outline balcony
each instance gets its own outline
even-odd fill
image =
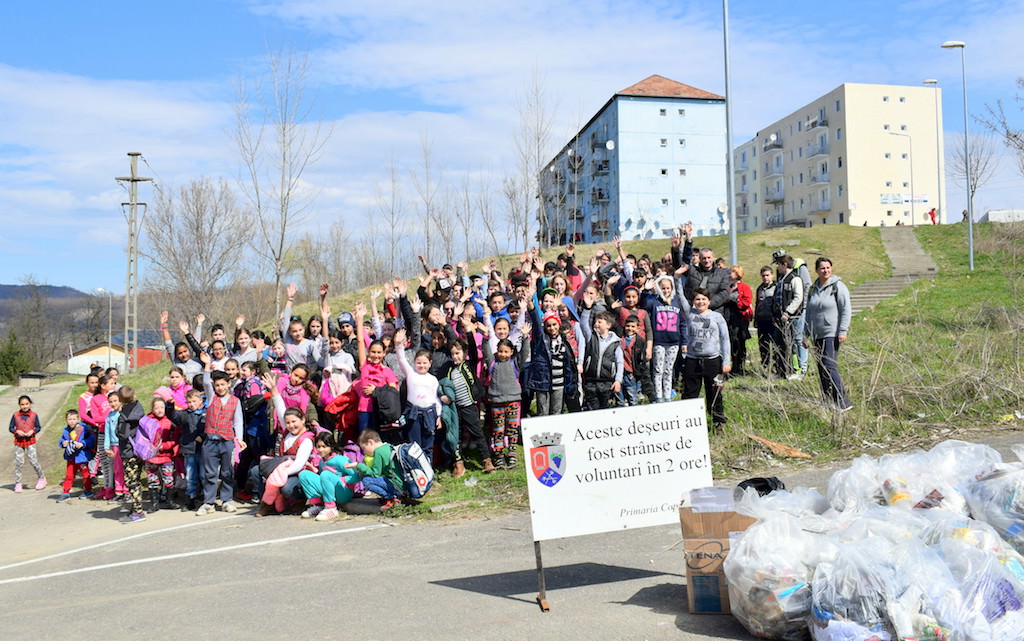
[[[773,176],[780,176],[784,175],[784,166],[772,166],[766,171],[766,176],[770,177]]]
[[[785,201],[784,194],[784,189],[771,190],[767,189],[766,188],[764,197],[765,201],[769,203],[777,203]]]
[[[739,186],[738,186],[736,190],[736,193],[741,194],[748,194],[750,189],[749,184],[743,184]]]
[[[808,157],[812,157],[829,153],[829,146],[826,142],[822,144],[808,146]]]
[[[582,183],[582,180],[577,179],[570,184],[568,188],[569,193],[582,194],[585,190]]]
[[[812,183],[828,183],[830,180],[830,176],[829,172],[819,172],[819,173],[811,175],[810,179]]]
[[[592,175],[596,176],[601,175],[606,175],[609,173],[610,163],[608,160],[601,160],[592,162]]]
[[[826,201],[819,201],[814,207],[813,211],[816,213],[827,213],[831,211],[831,207],[830,200]]]
[[[810,130],[815,129],[821,127],[828,127],[828,122],[827,118],[820,118],[808,122],[807,129]]]
[[[742,160],[744,161],[739,161],[735,162],[734,167],[734,171],[739,172],[745,171],[749,169],[749,161]]]
[[[566,178],[564,174],[560,171],[552,171],[554,172],[549,172],[551,180],[554,184],[561,184],[565,182]]]
[[[606,220],[597,220],[592,222],[591,229],[591,236],[604,236],[608,234],[610,230],[610,223]]]
[[[743,205],[738,207],[736,211],[737,218],[747,218],[750,214],[750,210],[748,205]]]
[[[591,190],[591,202],[595,204],[600,203],[605,203],[609,202],[610,198],[609,194],[603,189],[597,188]]]
[[[578,208],[572,208],[567,211],[568,220],[575,222],[579,222],[583,220],[584,216],[582,210]]]
[[[765,152],[776,149],[782,149],[783,145],[781,139],[773,140],[767,140],[763,143],[762,147],[762,151]]]

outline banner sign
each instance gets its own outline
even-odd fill
[[[522,440],[527,462],[527,477],[534,541],[627,529],[679,523],[679,502],[692,489],[713,485],[704,400],[699,398],[675,402],[523,419]]]

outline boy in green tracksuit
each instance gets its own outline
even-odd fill
[[[403,486],[401,475],[393,459],[393,450],[391,445],[383,442],[377,432],[368,428],[359,435],[358,443],[370,465],[365,462],[357,463],[349,463],[346,467],[355,469],[362,478],[364,488],[377,494],[385,501],[382,506],[382,510],[387,509],[399,503]]]

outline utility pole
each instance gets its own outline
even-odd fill
[[[141,205],[145,208],[147,204],[138,202],[138,183],[154,180],[151,178],[138,176],[138,159],[141,153],[137,152],[127,152],[130,159],[130,177],[116,177],[115,181],[128,183],[129,201],[120,203],[128,224],[124,332],[125,366],[126,373],[135,369],[138,344],[138,328],[137,315],[138,293],[138,260],[140,223],[138,217],[138,206]]]

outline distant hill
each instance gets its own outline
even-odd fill
[[[39,285],[39,287],[47,298],[81,298],[89,295],[71,287],[46,285]],[[29,286],[24,285],[0,284],[0,300],[16,299],[22,299],[28,297]]]

